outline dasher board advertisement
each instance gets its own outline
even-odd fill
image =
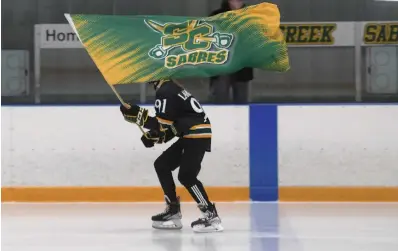
[[[355,43],[354,38],[355,31],[354,33],[355,24],[352,22],[340,22],[318,23],[311,22],[309,23],[281,23],[281,29],[283,32],[288,46],[310,47],[319,46],[354,46]]]
[[[69,24],[42,24],[40,25],[35,25],[35,35],[40,38],[40,47],[43,48],[83,48],[83,47],[76,34],[72,29]]]
[[[398,21],[392,21],[388,22],[373,22],[363,23],[362,45],[398,45]]]

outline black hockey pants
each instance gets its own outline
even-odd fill
[[[210,139],[193,139],[181,138],[174,143],[157,158],[154,164],[156,172],[165,195],[172,201],[176,201],[176,186],[173,179],[172,173],[176,168],[180,167],[178,175],[178,179],[182,185],[186,188],[197,203],[201,203],[205,205],[210,205],[210,203],[206,192],[201,182],[197,178],[201,168],[201,163],[206,151],[208,148]]]

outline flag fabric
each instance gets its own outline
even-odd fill
[[[208,77],[236,72],[245,67],[259,68],[266,70],[284,72],[290,68],[286,44],[280,26],[280,14],[277,6],[268,2],[240,9],[223,13],[210,17],[147,16],[76,15],[64,14],[90,56],[109,85],[139,83],[162,79],[180,79],[188,77]]]

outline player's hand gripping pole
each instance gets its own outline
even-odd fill
[[[113,85],[109,85],[111,88],[113,92],[114,92],[118,99],[121,103],[122,105],[128,109],[132,108],[131,107],[130,105],[123,100],[119,93],[118,93]],[[141,126],[137,125],[142,133],[144,134],[146,133]]]

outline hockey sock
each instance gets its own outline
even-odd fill
[[[160,172],[157,170],[158,179],[159,179],[162,189],[164,193],[169,199],[172,202],[176,202],[177,200],[176,192],[176,188],[171,171],[169,172]]]
[[[170,201],[171,202],[177,202],[177,198],[175,189],[175,185],[174,188],[174,189],[165,188],[162,186],[165,197],[166,195]]]
[[[212,205],[208,198],[208,196],[204,188],[202,183],[199,180],[196,184],[188,188],[188,192],[189,191],[191,195],[198,204],[202,204],[206,206],[206,207],[210,206],[211,207]]]

